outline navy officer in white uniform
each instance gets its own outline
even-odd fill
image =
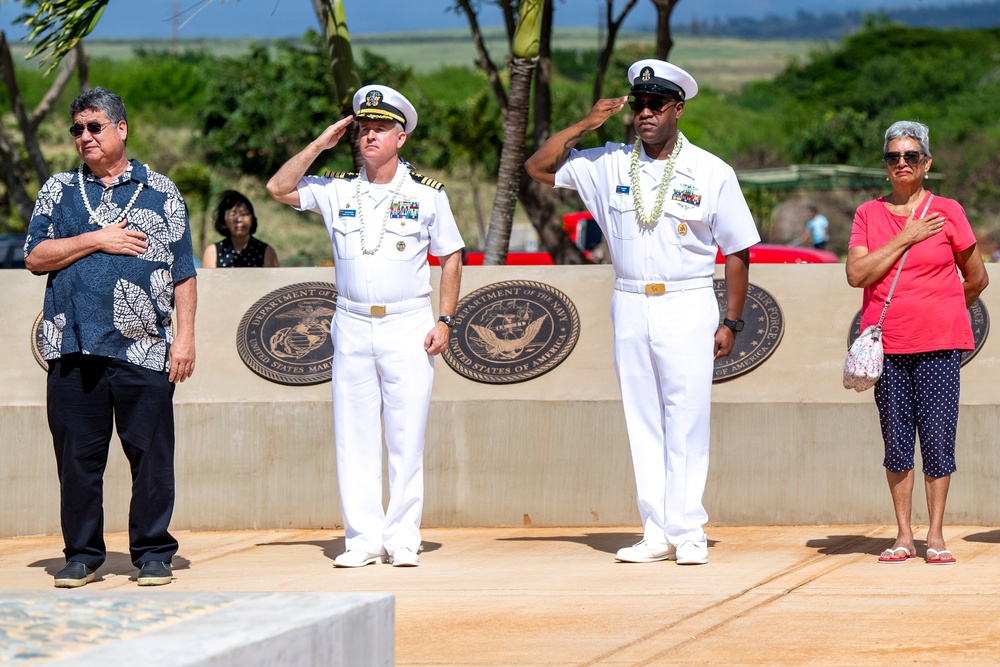
[[[636,480],[638,504],[644,539],[617,552],[619,562],[650,562],[673,559],[680,564],[707,564],[706,512],[702,500],[708,470],[711,391],[715,359],[729,355],[743,326],[741,315],[748,287],[749,247],[761,240],[732,168],[717,157],[690,143],[677,128],[685,105],[699,90],[689,73],[669,63],[652,59],[637,61],[629,70],[630,96],[600,100],[583,120],[549,138],[525,164],[528,174],[542,183],[576,190],[606,236],[616,276],[612,305],[615,365],[620,385]],[[578,150],[573,146],[623,108],[627,102],[634,111],[635,145],[608,143],[602,148]],[[717,247],[725,256],[727,311],[721,323],[713,286]]]
[[[395,566],[418,566],[423,498],[423,449],[433,376],[433,357],[445,349],[459,294],[463,243],[442,184],[419,175],[398,154],[417,124],[417,112],[404,96],[387,86],[373,85],[359,89],[352,100],[355,113],[329,126],[316,139],[283,166],[267,184],[268,191],[277,201],[322,214],[331,238],[338,296],[331,334],[334,346],[332,378],[334,429],[340,495],[346,538],[346,551],[334,560],[335,567],[358,567],[384,560]],[[319,154],[336,146],[356,117],[360,125],[360,149],[365,163],[359,174],[339,173],[328,176],[305,176]],[[433,319],[428,251],[440,258],[439,319]],[[384,510],[382,502],[382,418],[384,422],[391,499]]]

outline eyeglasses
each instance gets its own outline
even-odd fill
[[[245,208],[232,208],[225,212],[224,216],[229,218],[242,217],[248,217],[252,214]]]
[[[664,97],[655,97],[648,99],[638,99],[630,100],[628,103],[633,113],[640,113],[643,109],[647,108],[654,113],[658,113],[662,110],[676,104],[676,100],[672,100]]]
[[[92,135],[99,135],[105,127],[111,124],[111,122],[103,123],[92,121],[85,124],[74,124],[69,129],[69,133],[74,137],[81,137],[85,129]]]
[[[920,161],[924,155],[922,152],[910,150],[902,153],[898,152],[888,152],[884,153],[883,158],[885,165],[889,167],[895,166],[901,157],[908,166],[916,166]]]

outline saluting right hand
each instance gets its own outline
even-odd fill
[[[327,127],[315,141],[316,145],[323,150],[327,150],[334,147],[344,135],[354,118],[352,114],[345,118]]]
[[[100,249],[109,254],[136,256],[141,255],[147,249],[146,234],[140,230],[126,228],[128,221],[123,220],[116,224],[108,226],[93,233],[100,235]]]
[[[618,97],[598,100],[589,113],[585,120],[592,130],[602,126],[607,119],[621,111],[624,107],[628,100],[628,96]]]

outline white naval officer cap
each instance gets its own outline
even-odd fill
[[[356,118],[371,118],[391,120],[402,124],[407,134],[411,133],[417,125],[418,115],[412,104],[401,94],[397,91],[384,85],[375,84],[362,87],[355,94],[353,98],[353,110]]]
[[[692,99],[697,94],[698,86],[694,78],[686,71],[668,62],[655,59],[645,59],[636,62],[628,69],[628,79],[632,87],[630,94],[634,95],[638,93],[660,95],[679,94],[682,100]]]

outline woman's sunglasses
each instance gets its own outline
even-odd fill
[[[924,155],[922,152],[916,151],[907,151],[902,153],[898,152],[887,152],[883,154],[884,163],[889,167],[895,166],[901,157],[908,166],[916,166],[920,161]]]

